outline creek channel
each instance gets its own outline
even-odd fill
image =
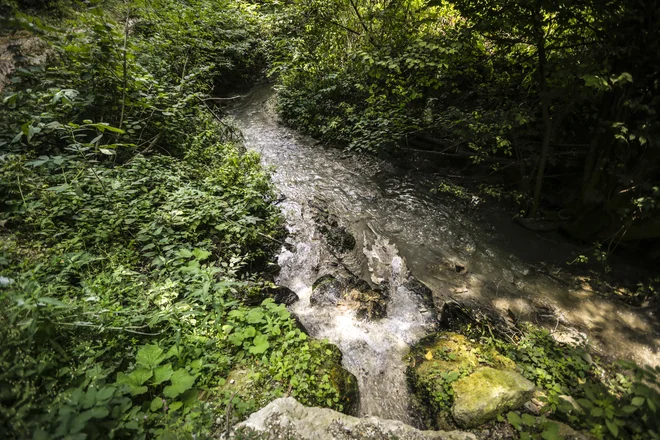
[[[289,307],[312,337],[328,340],[341,349],[344,367],[357,377],[360,394],[358,416],[370,415],[416,424],[411,412],[404,358],[412,344],[437,329],[437,311],[449,297],[468,306],[486,306],[521,319],[550,321],[560,337],[588,342],[599,352],[654,365],[659,363],[660,335],[651,312],[608,300],[588,286],[563,282],[561,274],[549,275],[528,260],[553,252],[563,255],[572,250],[561,243],[554,243],[497,216],[486,219],[477,212],[478,199],[468,204],[434,194],[422,183],[386,161],[322,146],[316,141],[279,124],[274,110],[275,93],[270,85],[260,85],[255,87],[233,111],[236,122],[244,134],[246,148],[259,153],[265,166],[272,167],[274,184],[282,196],[280,204],[290,235],[277,260],[281,268],[276,282],[295,291],[300,299]],[[312,285],[325,274],[339,279],[360,278],[381,293],[386,307],[384,315],[378,319],[364,319],[351,301],[314,302]],[[354,236],[355,245],[341,252],[334,249],[322,231],[327,223]]]

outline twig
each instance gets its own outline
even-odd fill
[[[127,45],[129,30],[129,21],[131,9],[129,8],[126,16],[125,29],[124,39],[123,46],[123,76],[122,99],[122,104],[119,123],[118,128],[121,129],[123,124],[125,108],[125,100],[127,85]]]
[[[83,327],[96,328],[100,330],[107,330],[124,331],[130,333],[148,336],[157,336],[163,333],[162,331],[157,333],[151,333],[141,332],[136,330],[132,330],[128,328],[106,326],[88,323],[73,323],[57,322],[53,322],[53,324],[68,326],[77,327]]]
[[[226,410],[226,437],[228,440],[230,433],[230,418],[231,412],[233,408],[232,402],[237,392],[238,391],[234,391],[229,400]]]
[[[127,165],[131,163],[137,156],[142,155],[143,155],[153,148],[156,144],[160,138],[162,134],[162,131],[155,136],[146,148],[137,154],[127,161],[124,165]]]
[[[237,96],[222,98],[224,97],[211,97],[202,99],[203,102],[210,101],[217,101],[232,100],[237,99],[245,97],[241,95],[235,95]]]
[[[223,121],[210,107],[205,101],[198,96],[195,97],[201,102],[201,103],[205,105],[207,109],[214,117],[217,121],[223,125],[228,128],[231,128],[228,124]]]
[[[186,54],[186,56],[183,67],[182,71],[181,80],[182,82],[185,76],[185,73],[190,52],[188,51]]]
[[[25,208],[27,209],[27,206],[25,198],[23,193],[22,190],[20,179],[19,175],[18,177],[17,175],[17,179],[19,191]]]

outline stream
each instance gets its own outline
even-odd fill
[[[405,356],[416,341],[437,330],[437,312],[448,297],[468,305],[494,308],[520,319],[545,323],[556,329],[557,337],[586,341],[598,352],[654,365],[660,364],[660,335],[652,311],[607,300],[586,283],[576,285],[563,282],[564,274],[539,270],[545,259],[558,255],[559,260],[570,253],[570,244],[549,240],[514,224],[504,215],[480,210],[479,199],[465,202],[431,193],[429,184],[385,161],[319,145],[317,141],[278,124],[273,108],[274,92],[271,86],[263,85],[254,88],[233,113],[244,135],[246,148],[260,153],[264,165],[273,167],[273,180],[282,200],[280,204],[290,235],[277,260],[282,269],[276,283],[294,290],[301,299],[289,307],[312,337],[326,339],[341,349],[344,367],[357,377],[360,393],[359,416],[371,415],[414,424],[405,372]],[[328,274],[338,276],[356,276],[386,291],[386,317],[372,320],[359,318],[352,304],[311,305],[312,285],[320,277]],[[318,220],[319,210],[329,213],[356,239],[352,250],[339,254],[330,247],[319,230]],[[422,281],[432,292],[433,308],[416,287]]]

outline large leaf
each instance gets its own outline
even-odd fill
[[[253,341],[253,345],[249,348],[249,352],[253,354],[261,354],[265,352],[269,348],[269,344],[266,335],[257,335]]]
[[[158,367],[154,371],[153,383],[156,385],[160,384],[168,380],[172,377],[173,373],[172,364],[166,364],[166,365]]]
[[[117,377],[117,384],[121,384],[128,385],[130,392],[133,396],[145,393],[147,391],[147,387],[142,385],[152,377],[152,371],[142,368],[133,371],[127,375],[123,373],[119,373]]]
[[[192,387],[195,381],[195,376],[190,375],[186,370],[182,369],[177,369],[173,374],[171,378],[172,385],[165,387],[163,392],[165,396],[170,398],[174,398],[178,396],[188,390]]]
[[[255,324],[263,322],[263,319],[264,315],[262,311],[257,308],[254,308],[248,313],[246,318],[247,322],[251,324]]]
[[[147,345],[140,348],[137,354],[136,359],[136,363],[148,369],[153,370],[164,360],[165,356],[163,356],[164,351],[156,345]]]

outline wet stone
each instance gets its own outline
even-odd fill
[[[415,278],[410,276],[408,280],[402,286],[410,291],[413,296],[417,298],[419,304],[423,305],[427,310],[434,310],[433,293],[431,289],[422,282]]]
[[[331,275],[325,275],[315,281],[312,287],[312,293],[310,297],[310,304],[313,306],[336,306],[342,298],[344,289],[342,282]]]
[[[356,316],[361,319],[373,320],[383,318],[387,316],[387,303],[389,298],[388,291],[388,285],[386,283],[373,289],[370,284],[364,280],[352,277],[348,279],[337,277],[330,275],[325,275],[317,280],[313,285],[310,300],[311,306],[336,306],[342,304],[348,307],[356,310]]]
[[[289,306],[298,301],[299,299],[298,295],[295,292],[288,288],[283,286],[276,286],[275,288],[271,288],[268,293],[274,300],[277,304],[281,304]]]

